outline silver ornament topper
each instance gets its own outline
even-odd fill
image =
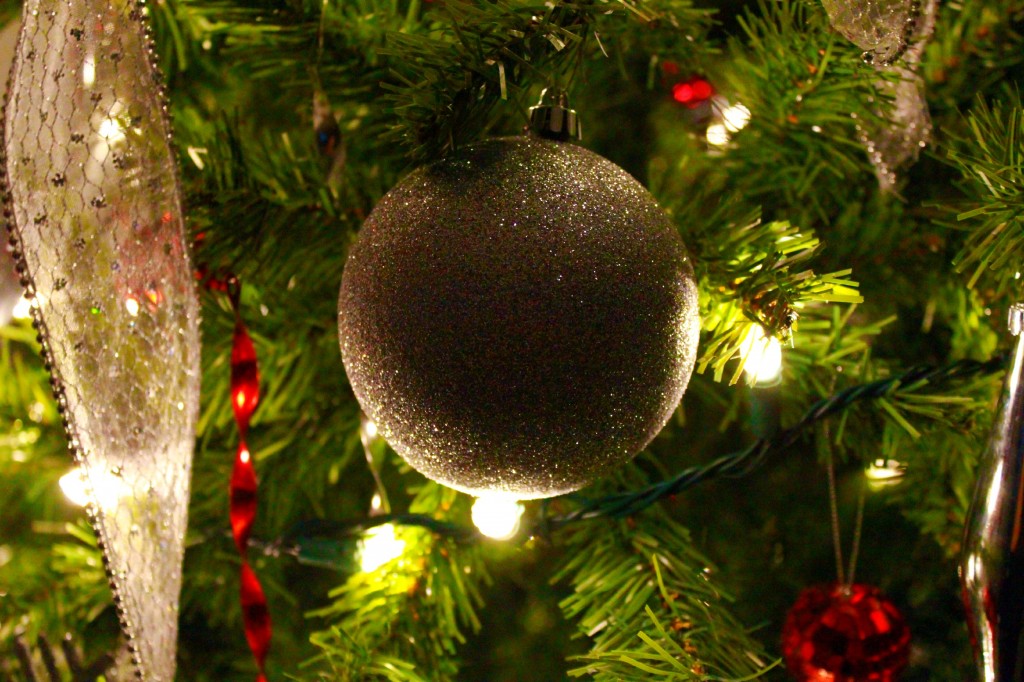
[[[5,212],[23,286],[33,305],[33,316],[73,453],[90,497],[90,510],[138,677],[169,682],[174,678],[179,593],[199,383],[198,309],[159,74],[155,68],[141,1],[27,0],[4,119]]]

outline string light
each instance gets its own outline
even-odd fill
[[[400,557],[404,552],[406,545],[405,541],[396,536],[394,524],[388,523],[369,529],[359,544],[360,556],[360,565],[363,572],[372,572],[384,565]]]
[[[379,433],[378,428],[374,421],[368,418],[362,418],[360,425],[360,435],[363,442],[367,444],[375,439]]]
[[[507,496],[497,495],[479,497],[474,503],[471,514],[473,523],[482,534],[488,537],[499,540],[505,540],[514,536],[519,529],[524,507],[516,500]]]
[[[706,137],[709,144],[716,147],[723,147],[727,145],[732,135],[745,127],[750,122],[751,112],[747,107],[741,104],[728,105],[721,109],[716,122],[710,124],[706,131]]]
[[[12,318],[19,320],[28,320],[31,316],[31,308],[32,306],[31,301],[24,296],[21,296],[14,307],[12,314]]]
[[[100,507],[105,510],[109,511],[117,508],[121,498],[130,492],[122,479],[111,473],[94,471],[91,477],[87,480],[85,471],[77,466],[59,479],[59,486],[69,501],[78,506],[85,506],[90,502],[89,489],[92,482],[91,488]]]
[[[737,132],[743,128],[749,123],[751,116],[750,110],[742,104],[737,104],[726,107],[721,114],[722,122],[726,130],[731,133]]]
[[[897,483],[906,473],[906,469],[904,464],[896,460],[891,459],[879,458],[870,463],[865,472],[869,487],[875,490]]]
[[[766,337],[763,327],[753,324],[740,346],[740,351],[744,371],[748,376],[752,384],[763,387],[777,384],[781,380],[782,364],[782,351],[780,342],[775,337]]]
[[[706,137],[709,144],[720,147],[725,146],[729,140],[729,134],[724,124],[720,123],[713,123],[707,127]]]

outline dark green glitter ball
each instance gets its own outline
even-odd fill
[[[388,193],[371,213],[349,254],[340,291],[339,332],[344,364],[357,399],[392,447],[416,469],[436,481],[471,494],[504,493],[523,499],[546,497],[576,490],[640,452],[661,429],[678,404],[692,372],[698,339],[697,290],[686,250],[671,222],[644,188],[618,166],[578,146],[526,137],[487,140],[412,173]]]

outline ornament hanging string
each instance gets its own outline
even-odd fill
[[[848,571],[844,571],[832,437],[828,421],[823,421],[817,432],[817,448],[825,455],[831,528],[836,562],[837,582],[804,589],[788,612],[782,631],[783,658],[792,677],[800,682],[837,679],[895,681],[908,663],[911,644],[911,632],[897,606],[875,586],[854,583],[854,576],[861,538],[865,497],[863,486],[859,491],[855,526]]]
[[[829,498],[831,529],[836,560],[837,580],[840,585],[848,589],[854,582],[855,572],[862,532],[865,497],[863,488],[859,491],[855,525],[848,568],[844,572],[844,567],[839,519],[837,489],[830,430],[827,421],[822,423],[822,446],[826,452],[826,463]]]
[[[540,517],[535,523],[535,531],[553,530],[580,521],[607,517],[622,518],[631,516],[660,500],[682,492],[703,482],[720,476],[741,477],[753,472],[772,454],[792,446],[807,427],[847,409],[860,402],[890,395],[897,388],[929,383],[934,384],[999,372],[1005,368],[1007,356],[998,355],[986,361],[962,360],[942,367],[922,366],[888,378],[850,387],[817,402],[810,407],[799,422],[770,438],[757,441],[745,449],[725,455],[704,466],[687,468],[671,478],[638,490],[614,494],[588,501],[570,513],[553,516],[547,513],[550,501],[545,499]],[[269,556],[290,555],[301,563],[323,563],[320,559],[312,560],[304,548],[307,542],[326,537],[353,537],[371,528],[389,523],[426,528],[432,532],[462,541],[470,542],[481,537],[474,528],[420,514],[387,513],[347,522],[338,522],[319,519],[305,520],[294,525],[283,536],[271,541],[251,540],[250,544]]]
[[[259,371],[254,346],[240,314],[241,285],[235,276],[227,278],[227,294],[235,316],[231,361],[231,377],[230,381],[232,408],[239,435],[239,441],[230,482],[230,519],[233,537],[242,560],[240,576],[240,596],[246,639],[260,670],[256,682],[265,682],[265,662],[271,639],[271,623],[266,599],[260,583],[248,561],[248,549],[251,530],[257,511],[257,478],[246,440],[251,418],[259,403]]]

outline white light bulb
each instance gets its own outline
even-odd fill
[[[31,302],[26,297],[21,296],[14,307],[12,315],[14,319],[23,320],[29,319],[31,316]]]
[[[78,506],[86,506],[90,501],[89,493],[90,483],[97,502],[102,509],[108,511],[114,510],[119,506],[120,500],[130,492],[123,480],[119,477],[107,472],[93,472],[92,476],[87,480],[85,470],[76,467],[59,479],[59,486],[69,501]]]
[[[360,428],[361,432],[360,434],[364,444],[375,439],[379,433],[377,425],[370,419],[365,417],[361,419]]]
[[[714,123],[709,125],[706,132],[706,137],[709,144],[720,147],[725,146],[729,140],[729,134],[724,124],[720,123]]]
[[[478,498],[472,508],[472,520],[479,531],[484,535],[493,539],[504,540],[513,537],[519,529],[520,519],[525,507],[512,497],[497,495],[491,495]]]
[[[766,337],[763,328],[759,325],[752,325],[747,335],[740,346],[740,352],[743,364],[743,368],[754,385],[763,386],[770,386],[778,383],[781,378],[782,364],[782,351],[780,342],[775,337]]]
[[[400,557],[404,552],[406,545],[405,541],[396,537],[394,525],[389,523],[374,527],[368,530],[359,544],[360,550],[360,565],[363,572],[372,572],[384,565]]]
[[[128,296],[125,301],[125,306],[128,313],[133,317],[138,315],[140,307],[137,299],[132,296]]]
[[[84,472],[76,467],[76,468],[66,474],[59,479],[59,486],[71,503],[77,506],[87,506],[89,499]]]
[[[746,126],[750,122],[751,113],[749,109],[741,104],[735,104],[728,107],[723,110],[721,116],[723,125],[728,132],[737,132]]]
[[[865,471],[865,475],[868,480],[869,487],[876,490],[898,482],[906,473],[905,465],[897,460],[880,458],[875,460],[869,465]]]

